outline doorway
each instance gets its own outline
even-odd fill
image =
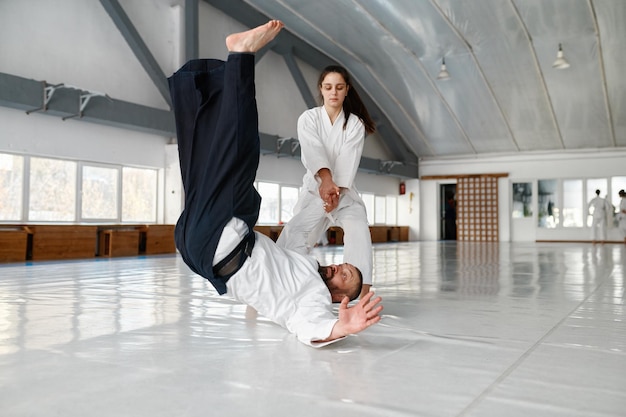
[[[456,209],[456,184],[440,184],[440,201],[441,207],[440,214],[441,234],[440,236],[441,240],[457,240]]]

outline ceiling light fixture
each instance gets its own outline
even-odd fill
[[[552,65],[553,68],[560,69],[565,69],[570,67],[570,65],[566,59],[565,59],[561,44],[559,44],[559,46],[557,54],[557,58]]]
[[[445,63],[445,58],[442,58],[442,63],[439,74],[438,73],[437,79],[440,80],[448,80],[450,77],[450,75],[447,70]]]

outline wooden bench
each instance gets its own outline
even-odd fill
[[[27,257],[28,243],[28,238],[29,234],[28,229],[24,226],[0,226],[0,262],[21,262],[26,261]]]
[[[155,224],[153,225],[148,225],[140,227],[140,241],[139,252],[146,255],[157,254],[176,253],[176,249],[174,237],[175,225]]]
[[[373,243],[383,243],[388,241],[388,231],[389,227],[387,226],[370,226],[370,231],[372,242]]]
[[[121,256],[129,256],[176,253],[174,238],[175,226],[161,224],[141,225],[49,225],[0,225],[0,262],[19,262],[27,260],[49,260],[91,258],[97,255],[106,257]],[[392,241],[408,241],[409,231],[408,226],[370,226],[372,242],[377,243]],[[257,225],[254,229],[276,241],[283,229],[283,225]],[[340,227],[332,227],[326,232],[330,244],[344,245],[344,233]]]
[[[399,241],[404,242],[408,242],[409,240],[409,226],[399,226]]]
[[[344,234],[343,230],[339,227],[337,227],[333,226],[328,229],[326,233],[327,233],[327,238],[330,246],[331,245],[343,245],[343,238]]]
[[[105,257],[132,256],[136,256],[139,254],[140,234],[140,230],[136,227],[130,226],[101,226],[98,231],[98,256]]]
[[[276,242],[282,231],[283,227],[282,225],[255,225],[254,230],[269,237],[275,242]]]
[[[29,225],[28,228],[32,235],[32,243],[30,246],[28,259],[37,260],[45,260],[66,259],[89,258],[95,257],[96,253],[97,230],[97,226],[61,225]]]
[[[409,226],[369,226],[372,243],[397,242],[409,240]],[[340,245],[344,245],[344,231],[339,227],[332,226],[328,229],[327,236],[329,244]]]
[[[393,226],[388,228],[388,236],[387,240],[390,242],[398,242],[400,239],[400,231],[399,227],[393,227]]]

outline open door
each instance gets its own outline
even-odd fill
[[[441,215],[440,220],[441,228],[441,240],[457,240],[456,211],[456,184],[441,184],[440,189]]]

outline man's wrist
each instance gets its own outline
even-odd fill
[[[332,175],[329,169],[327,168],[320,168],[322,169],[318,170],[316,174],[322,181],[332,179]]]

